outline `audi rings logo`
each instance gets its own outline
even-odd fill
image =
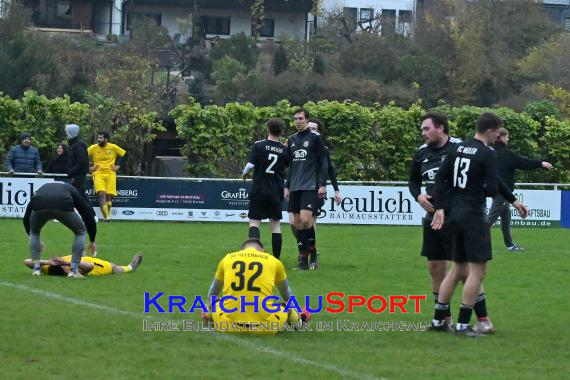
[[[122,214],[125,215],[133,215],[134,213],[134,211],[130,210],[126,210],[122,211]]]
[[[167,211],[158,210],[160,211],[156,211],[156,215],[159,216],[168,216],[169,214],[169,212]]]

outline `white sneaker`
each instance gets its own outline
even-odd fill
[[[70,278],[77,279],[81,279],[85,277],[80,273],[76,271],[77,272],[70,271],[67,277]]]
[[[40,276],[41,274],[41,270],[39,269],[33,269],[32,274],[34,276]]]
[[[496,329],[490,320],[481,320],[483,321],[479,321],[474,325],[473,330],[478,333],[483,334],[492,334],[496,332]]]

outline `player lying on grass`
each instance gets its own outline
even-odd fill
[[[121,266],[112,262],[88,256],[82,257],[78,267],[78,271],[82,277],[85,276],[91,277],[107,275],[118,273],[127,273],[134,272],[142,262],[143,257],[143,253],[138,253],[133,256],[131,262],[127,265]],[[66,276],[69,273],[72,255],[68,255],[63,257],[55,256],[48,260],[40,260],[41,272],[45,274]],[[33,270],[33,263],[31,259],[26,259],[23,264]]]
[[[262,307],[262,302],[266,297],[273,296],[274,286],[278,289],[284,302],[288,301],[292,296],[284,267],[281,261],[270,254],[264,252],[263,244],[258,239],[248,239],[242,245],[239,251],[227,254],[219,263],[212,283],[208,293],[208,301],[212,301],[212,297],[227,296],[232,296],[236,299],[226,299],[223,306],[226,310],[238,309],[234,312],[225,312],[217,300],[214,312],[212,305],[208,305],[209,314],[202,312],[202,318],[207,322],[215,322],[216,326],[229,325],[229,329],[217,329],[222,332],[274,335],[281,330],[286,322],[293,323],[306,322],[310,320],[311,314],[304,310],[300,315],[293,307],[286,312],[282,305],[271,304],[267,306],[274,312],[269,312]],[[274,325],[278,324],[279,328],[263,329],[254,328],[262,323]],[[246,299],[244,312],[241,312],[240,300]],[[254,306],[257,297],[258,305]]]

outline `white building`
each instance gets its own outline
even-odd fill
[[[406,35],[411,34],[416,4],[416,0],[324,0],[323,5],[323,10],[325,14],[332,13],[342,14],[351,19],[362,22],[372,19],[381,18],[383,27],[389,27],[399,33]]]
[[[22,0],[22,4],[32,10],[32,19],[35,26],[45,30],[70,31],[91,31],[101,36],[115,35],[120,36],[129,36],[134,17],[145,16],[154,20],[160,25],[166,27],[170,35],[183,34],[179,26],[179,20],[186,19],[193,13],[199,25],[197,29],[208,38],[218,37],[223,38],[241,32],[251,36],[253,22],[250,9],[251,3],[247,1],[229,0]],[[259,37],[270,39],[285,35],[301,39],[306,38],[308,15],[312,6],[312,0],[264,0],[264,24]],[[0,0],[0,17],[6,13],[9,0]]]

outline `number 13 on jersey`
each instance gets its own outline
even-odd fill
[[[467,184],[468,178],[468,172],[470,165],[471,160],[469,158],[461,157],[456,157],[454,164],[453,185],[454,187],[465,188]]]

